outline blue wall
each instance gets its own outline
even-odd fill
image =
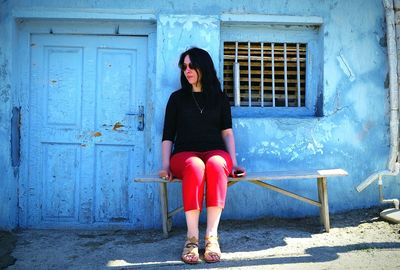
[[[175,1],[72,1],[41,0],[35,1],[3,1],[0,5],[0,120],[0,191],[0,227],[12,228],[18,225],[17,199],[18,177],[11,166],[10,133],[11,110],[13,106],[18,106],[18,87],[13,69],[13,55],[18,54],[12,41],[17,31],[14,25],[14,17],[56,18],[78,18],[86,13],[91,18],[101,20],[110,14],[115,18],[116,14],[152,14],[157,25],[157,39],[154,49],[156,57],[155,76],[156,92],[151,94],[153,125],[151,136],[147,138],[148,146],[155,150],[148,158],[152,161],[149,170],[155,172],[160,164],[160,145],[164,108],[169,94],[179,87],[179,72],[177,68],[179,53],[191,46],[203,47],[210,52],[219,71],[221,58],[221,14],[289,15],[307,18],[311,16],[321,18],[323,22],[320,28],[323,45],[322,75],[323,117],[270,116],[254,117],[250,114],[234,118],[234,129],[237,143],[238,161],[250,171],[340,167],[350,172],[347,178],[333,178],[328,181],[329,199],[331,213],[379,204],[377,189],[375,184],[359,194],[354,188],[372,173],[385,168],[389,151],[388,114],[388,90],[385,84],[387,69],[384,10],[381,0],[327,1],[304,0],[272,1]],[[295,217],[319,214],[317,208],[271,192],[266,192],[258,187],[242,183],[229,188],[227,206],[222,218],[247,218],[272,215],[276,216]],[[279,186],[313,197],[316,192],[313,181],[284,181]],[[386,197],[400,197],[400,176],[384,179]],[[178,206],[180,199],[179,185],[172,185],[171,206]],[[176,217],[182,223],[183,215]],[[154,186],[154,193],[158,195],[158,189]],[[153,206],[159,208],[157,199]]]
[[[0,199],[0,228],[11,229],[17,225],[17,175],[18,171],[16,170],[14,175],[11,159],[11,125],[12,105],[15,101],[12,97],[12,92],[16,88],[12,83],[12,75],[13,77],[12,67],[13,63],[12,58],[12,45],[13,33],[12,35],[13,23],[9,12],[10,8],[10,3],[4,1],[0,6],[0,92],[0,188],[1,192]]]

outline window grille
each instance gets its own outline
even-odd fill
[[[306,94],[306,59],[307,43],[281,43],[259,42],[224,42],[224,90],[228,97],[232,106],[249,107],[304,107]]]

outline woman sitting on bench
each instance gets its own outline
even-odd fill
[[[206,262],[220,262],[221,253],[218,241],[218,227],[221,214],[225,204],[228,176],[243,176],[245,172],[244,168],[238,166],[236,159],[235,147],[230,107],[227,99],[221,88],[211,57],[204,49],[192,48],[180,55],[179,66],[181,70],[181,84],[182,88],[172,93],[167,104],[165,115],[162,143],[162,168],[159,172],[159,176],[170,180],[174,177],[182,179],[182,194],[187,226],[187,237],[181,258],[185,263],[194,264],[199,262],[198,244],[199,234],[199,219],[203,201],[204,184],[206,188],[207,226],[205,236],[205,251],[204,258]]]

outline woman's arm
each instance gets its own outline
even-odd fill
[[[159,176],[162,178],[165,178],[169,180],[172,180],[173,177],[171,172],[170,169],[170,159],[172,147],[173,142],[169,140],[166,140],[162,141],[162,168],[159,172]]]
[[[176,121],[177,117],[176,116],[177,113],[176,96],[177,91],[170,95],[165,111],[164,125],[163,129],[162,144],[162,167],[159,172],[159,176],[165,179],[172,180],[173,176],[170,170],[170,160],[173,142],[176,134]]]
[[[236,153],[234,136],[233,131],[231,128],[220,131],[223,139],[227,150],[230,155],[232,162],[233,167],[232,170],[231,174],[232,176],[236,176],[235,171],[241,171],[244,173],[240,176],[246,175],[245,174],[246,173],[244,168],[239,166],[238,165],[236,158]]]

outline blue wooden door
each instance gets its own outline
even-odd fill
[[[141,194],[140,189],[131,181],[135,174],[143,173],[144,159],[144,121],[147,74],[147,37],[120,36],[72,35],[42,35],[32,35],[31,54],[31,85],[29,103],[29,167],[26,221],[28,227],[46,228],[75,227],[136,227],[141,226],[138,215],[141,211],[137,209]]]

